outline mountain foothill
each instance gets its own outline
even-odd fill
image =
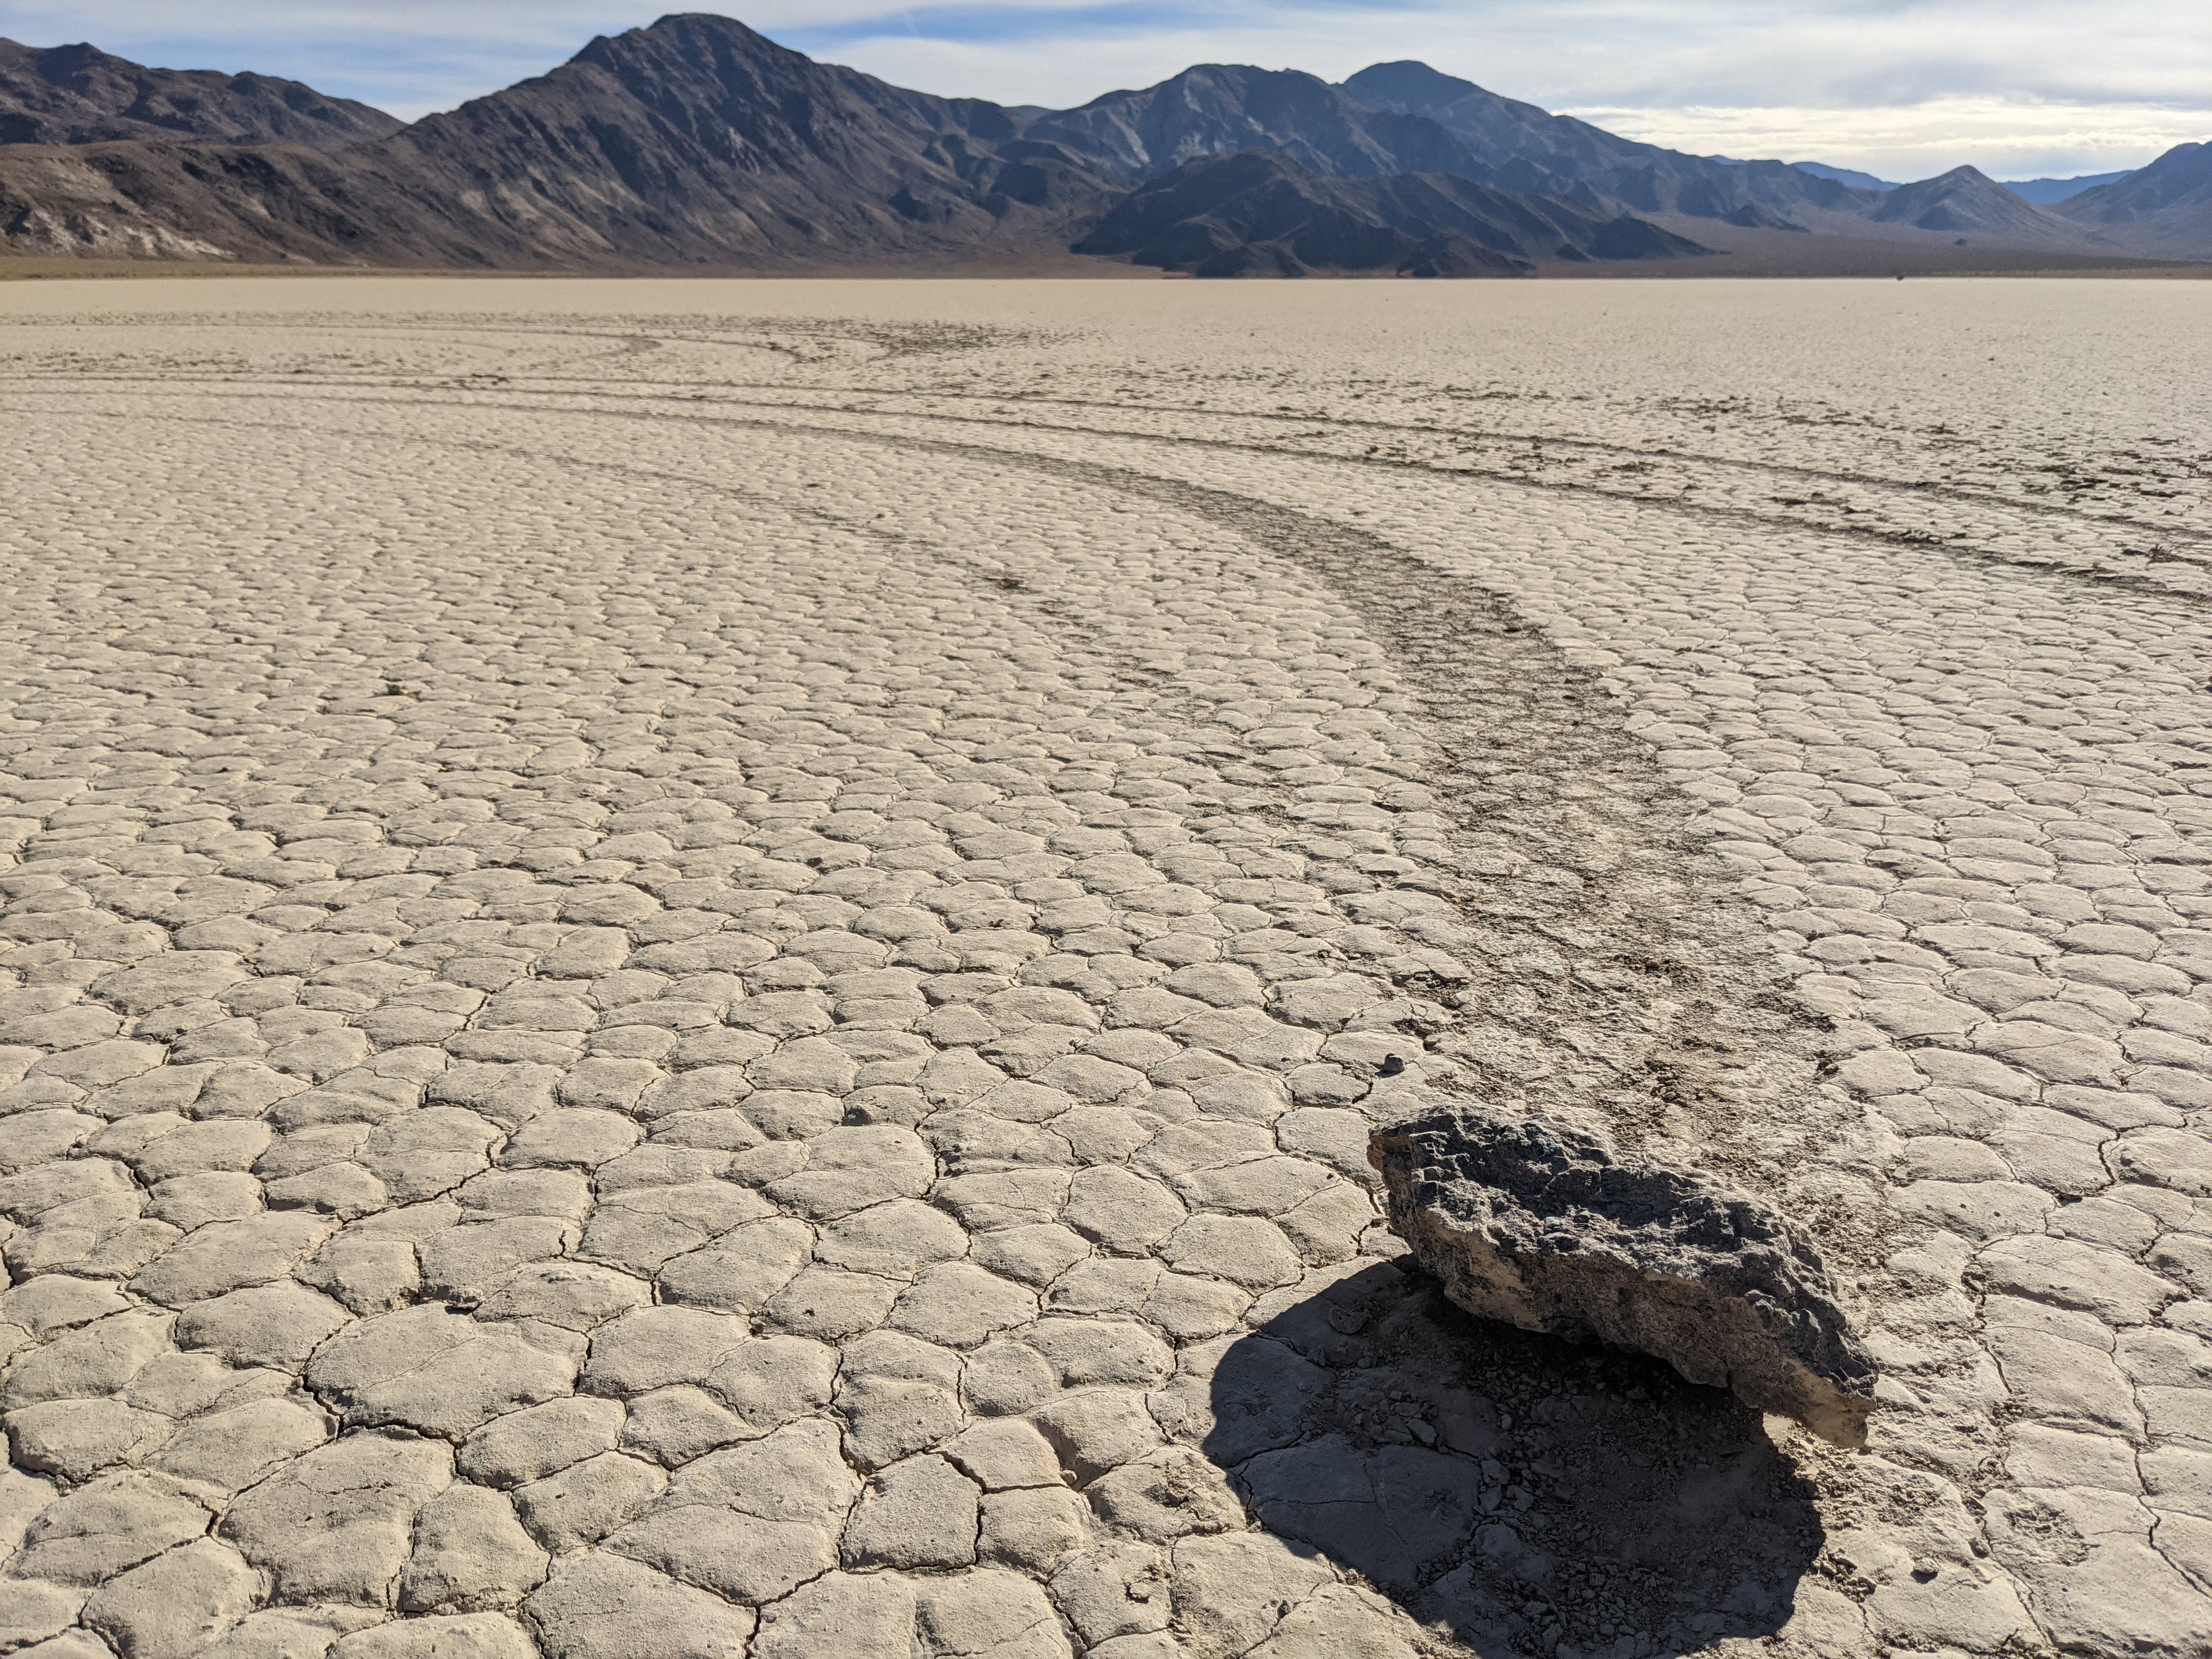
[[[1066,111],[934,96],[807,58],[723,16],[690,13],[592,42],[552,71],[415,123],[274,76],[149,69],[83,45],[38,49],[0,40],[0,250],[8,255],[450,270],[738,272],[993,270],[1073,273],[1113,263],[1191,275],[1526,276],[1636,268],[1724,271],[2068,267],[2212,260],[2212,144],[2181,144],[2147,167],[2053,200],[2027,200],[1969,167],[1900,186],[1827,167],[1698,156],[1631,140],[1412,62],[1376,64],[1338,85],[1302,72],[1210,64]]]

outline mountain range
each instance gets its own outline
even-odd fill
[[[1301,72],[1213,64],[1060,111],[917,93],[789,51],[728,18],[690,13],[592,42],[549,73],[406,126],[376,110],[267,76],[144,69],[82,45],[40,50],[0,40],[0,240],[9,253],[465,269],[647,270],[1072,269],[1107,258],[1199,274],[1521,275],[1626,260],[1728,261],[1715,249],[1881,244],[1929,258],[1960,244],[2074,259],[2212,259],[2212,145],[2181,145],[2148,167],[2042,207],[1966,167],[1911,185],[1863,187],[1831,168],[1696,156],[1632,141],[1410,62],[1377,64],[1337,85]]]
[[[2087,190],[2126,178],[2129,169],[2103,173],[2062,178],[2047,177],[2031,179],[2008,179],[1999,181],[2007,191],[2033,204],[2049,205],[2063,201]],[[1885,191],[1900,188],[1899,183],[1857,171],[1802,161],[1791,164],[1800,169],[1856,187]],[[1730,158],[1710,157],[1721,161]]]

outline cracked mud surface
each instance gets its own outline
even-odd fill
[[[0,544],[0,1649],[56,1659],[953,1656],[1334,1656],[2203,1652],[2212,1620],[2212,369],[2195,284],[2052,283],[1241,288],[312,281],[11,288],[0,398],[17,440]],[[1370,1119],[1397,1090],[1538,1109],[1759,1192],[1818,1239],[1885,1374],[1867,1453],[1844,1455],[1654,1364],[1471,1322],[1401,1261],[1364,1158]]]

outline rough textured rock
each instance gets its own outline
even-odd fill
[[[1391,1224],[1457,1304],[1476,1316],[1574,1340],[1600,1341],[1662,1358],[1692,1382],[1729,1389],[1757,1409],[1791,1416],[1841,1445],[1863,1444],[1876,1376],[1873,1362],[1849,1327],[1822,1260],[1768,1205],[1697,1176],[1613,1156],[1590,1139],[1544,1122],[1477,1107],[1443,1105],[1383,1126],[1371,1137],[1370,1156],[1386,1182]]]

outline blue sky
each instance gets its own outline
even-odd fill
[[[1969,161],[2000,178],[2104,171],[2138,165],[2177,142],[2212,137],[2212,0],[1006,0],[900,7],[873,0],[758,0],[730,11],[786,45],[924,90],[1060,106],[1163,78],[1196,61],[1229,61],[1305,69],[1336,80],[1373,61],[1408,57],[1632,136],[1704,153],[1817,160],[1911,179]],[[0,0],[0,34],[41,46],[83,39],[141,62],[283,74],[410,117],[449,106],[558,64],[592,35],[650,22],[664,6],[624,0]]]

